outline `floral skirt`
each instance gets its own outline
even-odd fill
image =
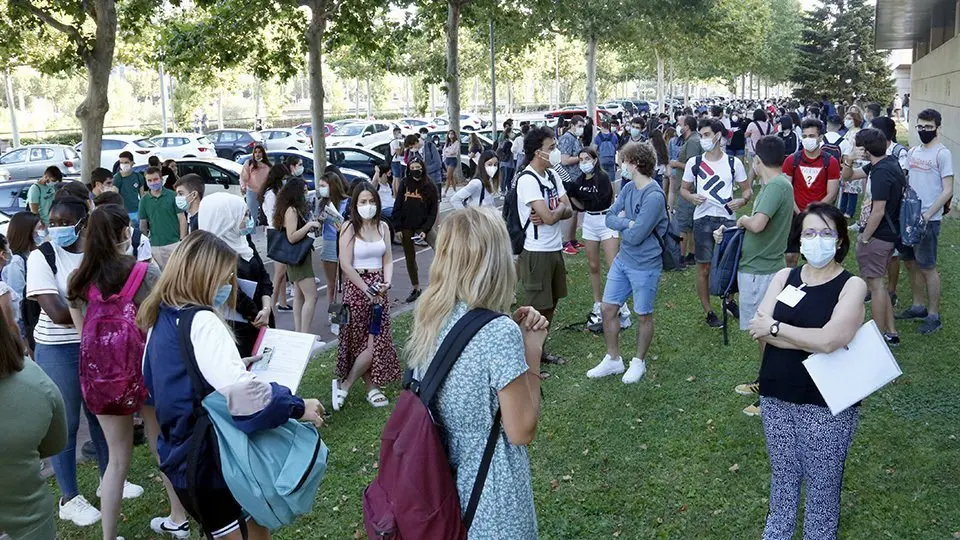
[[[342,380],[348,375],[353,366],[355,359],[367,348],[370,322],[372,318],[372,304],[365,293],[348,280],[344,280],[343,289],[343,302],[349,306],[350,314],[350,322],[346,325],[341,325],[339,339],[339,348],[335,376]],[[374,337],[373,357],[369,373],[373,383],[380,387],[401,378],[401,368],[392,339],[389,302],[383,304],[380,335]],[[380,271],[360,275],[367,285],[383,282],[383,275]]]

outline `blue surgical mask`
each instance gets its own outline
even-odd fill
[[[227,284],[220,286],[217,290],[213,301],[214,307],[219,308],[223,307],[229,298],[231,294],[232,290],[232,284]]]
[[[631,127],[630,129],[630,133],[632,137],[639,137],[641,134],[641,129],[639,128]]]
[[[39,246],[41,244],[46,240],[48,233],[46,229],[40,229],[35,231],[34,238],[35,244]]]
[[[240,231],[241,236],[244,236],[252,234],[255,232],[256,223],[253,217],[248,217],[245,222],[243,227]]]
[[[175,198],[175,203],[178,209],[182,211],[187,211],[189,207],[189,204],[185,196],[177,195]]]
[[[76,228],[79,224],[79,220],[77,225],[71,226],[48,227],[48,233],[53,243],[65,248],[74,244],[78,239],[78,233]]]

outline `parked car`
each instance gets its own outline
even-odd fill
[[[10,216],[0,210],[0,234],[6,236],[8,227],[10,220]]]
[[[483,119],[478,115],[467,113],[462,113],[460,116],[460,126],[461,130],[476,131],[480,130],[488,126],[489,122]],[[445,114],[442,118],[447,118]],[[447,125],[449,125],[449,121],[447,121]]]
[[[0,211],[11,215],[23,210],[27,209],[26,199],[29,188],[35,183],[32,179],[28,181],[17,181],[0,183]]]
[[[152,137],[150,140],[158,146],[163,159],[178,159],[198,157],[216,157],[215,147],[212,142],[204,134],[188,133],[168,133]]]
[[[224,191],[241,196],[239,178],[241,169],[240,165],[233,161],[216,157],[196,157],[194,158],[185,158],[176,162],[177,174],[179,178],[187,174],[197,174],[205,181],[205,195]],[[143,173],[147,169],[147,165],[139,165],[134,167],[134,171]]]
[[[385,161],[384,155],[374,150],[360,147],[352,147],[339,146],[326,148],[328,162],[344,170],[355,170],[363,173],[371,178],[375,175],[374,167],[381,164]]]
[[[437,125],[430,120],[418,118],[401,118],[398,122],[402,127],[406,127],[415,131],[419,131],[420,128],[425,127],[430,131],[437,129]]]
[[[331,135],[326,138],[327,146],[359,146],[370,148],[392,140],[392,131],[394,127],[399,127],[397,123],[382,121],[363,121],[348,124],[339,128]]]
[[[461,169],[465,177],[469,178],[472,177],[476,164],[472,163],[469,157],[469,147],[471,135],[476,135],[480,141],[484,150],[493,149],[493,142],[489,137],[489,130],[486,134],[480,133],[476,133],[468,130],[460,132],[460,140],[461,144],[460,153]],[[427,134],[437,145],[439,150],[442,151],[447,131],[434,131]]]
[[[300,150],[308,152],[312,150],[312,142],[310,138],[304,131],[293,128],[275,128],[262,130],[260,134],[263,138],[265,146],[267,150]]]
[[[0,157],[0,177],[0,181],[34,180],[40,178],[49,166],[57,166],[64,176],[78,176],[80,169],[80,158],[72,147],[64,145],[28,145],[13,150]]]
[[[636,114],[649,114],[651,110],[651,105],[649,102],[641,100],[636,102],[636,100],[633,102],[636,108]]]
[[[313,129],[311,123],[304,123],[297,125],[294,129],[302,131],[311,141],[312,146],[312,135]],[[324,123],[324,136],[330,135],[337,127],[330,123]]]
[[[332,127],[332,131],[327,135],[332,135],[336,134],[337,130],[347,125],[362,121],[358,118],[353,119],[343,119],[332,122],[330,124]]]
[[[295,150],[286,150],[282,151],[268,151],[267,156],[273,164],[282,161],[289,156],[294,155],[300,158],[303,164],[304,168],[303,178],[311,190],[315,189],[315,172],[313,154]],[[370,181],[371,177],[363,172],[349,168],[337,166],[350,186],[359,181]],[[236,162],[242,166],[253,156],[248,154],[239,157]],[[329,160],[327,166],[333,165]],[[347,147],[352,151],[354,148]],[[328,147],[328,156],[330,150]]]
[[[549,119],[559,120],[560,119],[569,120],[575,116],[587,117],[587,112],[585,108],[583,109],[573,109],[569,110],[565,109],[557,111],[553,111],[545,113],[545,117]],[[608,121],[613,117],[610,113],[602,109],[598,108],[594,120],[594,124],[597,125],[604,121]]]
[[[625,113],[625,109],[620,103],[616,102],[608,102],[597,106],[600,108],[615,116]]]
[[[208,132],[207,136],[213,143],[218,157],[235,161],[237,157],[252,152],[253,148],[256,144],[264,142],[263,138],[259,132],[246,130],[234,129],[225,129]]]
[[[447,128],[450,124],[448,119],[437,117],[430,121],[435,124],[438,129],[443,128]]]
[[[115,172],[119,170],[119,154],[128,150],[133,156],[135,165],[146,165],[151,155],[157,155],[161,157],[159,147],[148,138],[138,135],[103,135],[102,137],[100,166],[111,170]],[[82,156],[82,142],[73,147],[77,154]]]

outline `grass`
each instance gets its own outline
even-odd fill
[[[545,539],[627,538],[632,539],[735,539],[760,537],[767,509],[769,468],[760,419],[742,416],[740,409],[752,401],[731,391],[737,383],[753,380],[759,367],[757,347],[745,334],[731,330],[731,344],[723,347],[720,331],[705,327],[694,291],[693,272],[665,274],[657,303],[656,334],[648,359],[648,373],[638,385],[625,386],[615,377],[590,382],[583,374],[605,354],[602,338],[572,330],[553,330],[547,346],[570,359],[568,366],[548,367],[552,374],[543,387],[545,397],[537,439],[529,448],[540,536]],[[929,337],[919,337],[912,322],[898,326],[905,343],[894,351],[905,375],[864,402],[854,442],[846,464],[840,537],[847,539],[937,539],[960,537],[960,418],[960,379],[956,375],[960,313],[956,301],[960,287],[960,223],[951,220],[942,228],[940,266],[943,270],[944,330]],[[334,415],[322,434],[330,449],[329,468],[312,513],[274,535],[280,539],[362,538],[361,493],[375,475],[380,431],[390,411],[371,409],[358,391],[349,397],[347,409]],[[147,525],[151,517],[167,512],[162,487],[145,447],[138,447],[129,479],[148,488],[143,497],[123,503],[124,516],[119,531],[127,540],[156,538]],[[584,254],[568,260],[570,297],[560,303],[555,329],[584,319],[592,304]],[[315,359],[302,384],[302,396],[317,396],[329,404],[329,384],[335,361],[331,351]],[[95,503],[96,467],[89,463],[80,467],[81,491]],[[100,539],[100,527],[81,529],[61,524],[59,536],[70,539]],[[410,315],[403,315],[393,325],[398,343],[409,331]],[[622,335],[623,357],[630,358],[636,348],[633,330]],[[910,300],[908,279],[904,271],[900,283],[901,307]],[[400,389],[393,387],[386,392],[393,400]]]

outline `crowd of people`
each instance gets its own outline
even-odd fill
[[[760,398],[743,412],[761,416],[773,473],[764,539],[793,538],[801,486],[806,486],[805,538],[835,538],[839,527],[840,488],[845,457],[857,425],[858,406],[833,416],[801,362],[813,352],[831,352],[848,344],[864,321],[866,301],[889,346],[900,344],[896,320],[918,320],[921,336],[942,328],[937,250],[941,218],[953,195],[952,154],[938,139],[943,118],[935,109],[919,111],[914,127],[921,143],[909,149],[897,142],[896,123],[873,104],[835,107],[825,99],[817,104],[744,103],[601,123],[596,133],[590,119],[576,117],[554,128],[506,124],[493,149],[470,143],[471,179],[458,187],[460,136],[452,130],[442,146],[422,134],[395,139],[372,181],[348,185],[335,169],[322,174],[311,193],[298,158],[273,165],[259,145],[240,176],[243,195],[207,194],[196,174],[177,178],[170,164],[156,164],[137,174],[128,153],[121,154],[119,173],[97,169],[87,184],[64,182],[54,166],[30,190],[28,210],[14,215],[0,244],[0,404],[7,409],[2,477],[0,529],[15,538],[54,538],[58,518],[85,527],[101,521],[104,540],[116,540],[122,500],[139,497],[145,488],[127,481],[136,424],[141,422],[169,499],[170,514],[152,519],[151,530],[180,539],[190,536],[189,515],[213,538],[270,538],[267,528],[247,518],[225,482],[213,447],[202,448],[205,465],[198,477],[188,464],[189,442],[197,427],[196,399],[213,392],[225,395],[234,424],[246,434],[276,428],[291,418],[323,426],[324,406],[249,372],[260,328],[274,327],[277,311],[292,311],[295,331],[310,334],[317,305],[314,246],[328,285],[329,323],[339,341],[329,406],[339,412],[360,379],[370,407],[387,407],[385,386],[400,380],[403,364],[422,377],[455,323],[475,308],[514,313],[486,324],[468,344],[439,391],[435,411],[462,501],[469,500],[495,410],[503,421],[469,537],[473,538],[536,538],[537,526],[526,445],[533,439],[540,410],[541,365],[568,363],[557,351],[546,352],[544,339],[569,286],[565,259],[586,251],[593,303],[584,328],[604,335],[606,355],[585,374],[591,380],[619,374],[624,385],[643,380],[654,335],[654,313],[672,230],[679,230],[680,271],[695,264],[696,293],[706,328],[722,328],[708,288],[715,247],[729,228],[744,231],[738,272],[739,302],[727,297],[720,304],[759,345],[758,374],[734,390]],[[406,345],[393,342],[389,295],[394,279],[392,247],[402,245],[416,311]],[[87,419],[100,472],[99,510],[79,492],[75,454],[81,411]],[[907,243],[901,234],[901,205],[913,192],[922,205],[921,239]],[[273,264],[251,241],[259,226],[297,255]],[[900,313],[894,310],[901,259],[909,272],[913,303]],[[422,289],[415,248],[418,243],[435,249],[427,287]],[[621,355],[620,332],[636,323],[636,353],[627,365]],[[53,505],[39,468],[49,456],[60,497]],[[852,249],[860,276],[842,267]],[[441,192],[456,210],[440,217]],[[287,306],[287,282],[293,289],[293,306]],[[195,362],[202,389],[190,377]]]

